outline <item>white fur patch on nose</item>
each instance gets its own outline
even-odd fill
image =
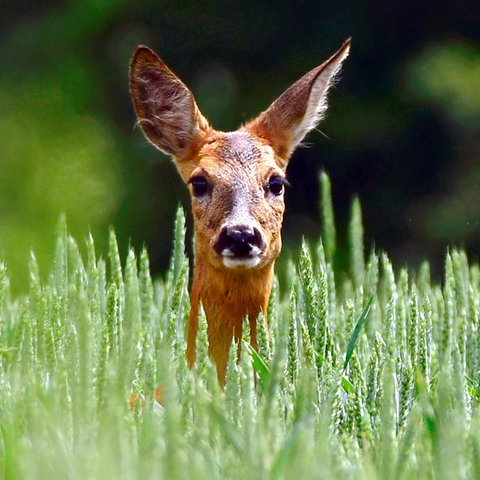
[[[228,268],[236,269],[241,268],[254,268],[260,263],[262,250],[257,246],[253,245],[247,255],[239,256],[234,253],[230,248],[224,248],[221,253],[222,257],[223,264]]]
[[[223,263],[227,268],[234,269],[247,269],[256,267],[260,262],[260,255],[250,255],[246,257],[238,257],[226,255],[222,256]]]

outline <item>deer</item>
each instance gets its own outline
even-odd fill
[[[220,386],[225,386],[230,348],[235,340],[239,360],[244,321],[248,319],[251,347],[258,351],[257,320],[262,312],[268,334],[267,309],[272,288],[275,261],[282,248],[281,230],[285,207],[284,198],[286,171],[291,155],[309,131],[315,128],[324,116],[327,106],[327,94],[349,53],[351,43],[349,38],[330,58],[304,75],[287,89],[263,112],[234,131],[226,132],[214,129],[200,110],[191,91],[169,68],[154,51],[143,45],[137,46],[130,64],[130,92],[139,127],[149,142],[172,158],[180,176],[190,191],[194,228],[194,264],[187,332],[186,358],[189,368],[193,368],[196,361],[196,345],[200,307],[204,309],[207,325],[208,354],[215,365]]]

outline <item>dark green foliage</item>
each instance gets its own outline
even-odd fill
[[[138,251],[147,244],[153,272],[167,272],[171,249],[172,225],[179,198],[186,199],[186,191],[170,160],[147,144],[138,127],[128,93],[128,64],[136,45],[146,44],[153,48],[193,91],[201,109],[216,128],[231,131],[266,108],[290,83],[325,59],[351,35],[353,49],[331,98],[327,118],[304,141],[312,147],[297,150],[287,172],[291,182],[284,243],[299,246],[299,230],[315,239],[320,227],[315,196],[319,168],[325,168],[335,181],[333,195],[339,220],[335,228],[328,210],[322,218],[325,256],[348,269],[344,240],[351,197],[360,192],[369,239],[384,247],[395,261],[414,264],[427,254],[438,281],[445,245],[455,241],[478,257],[480,167],[478,162],[480,118],[480,51],[480,11],[476,0],[443,2],[434,9],[426,2],[414,4],[395,2],[336,2],[263,0],[250,9],[243,2],[199,1],[166,2],[110,0],[79,2],[43,0],[29,3],[2,1],[0,20],[0,146],[0,167],[0,254],[9,264],[13,291],[25,293],[29,282],[26,258],[34,247],[41,273],[50,268],[56,220],[62,211],[68,215],[70,232],[80,239],[90,227],[98,253],[107,256],[108,225],[114,225],[123,261],[130,242]],[[322,176],[322,204],[325,208],[329,187]]]

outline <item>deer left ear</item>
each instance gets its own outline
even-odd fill
[[[135,52],[130,68],[130,83],[131,95],[140,126],[148,140],[158,148],[173,157],[178,165],[184,160],[186,155],[199,139],[206,135],[211,129],[206,119],[201,113],[197,106],[192,93],[180,79],[176,76],[152,50],[144,46],[139,46]]]
[[[281,168],[286,168],[290,156],[295,148],[303,139],[308,132],[314,128],[323,117],[327,107],[327,93],[343,62],[348,56],[350,48],[350,39],[348,39],[337,52],[322,64],[306,74],[291,86],[279,97],[273,102],[269,108],[244,127],[254,134],[267,141],[272,147],[279,158]]]

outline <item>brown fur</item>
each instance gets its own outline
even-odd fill
[[[326,93],[349,50],[349,40],[331,58],[305,75],[288,89],[265,111],[235,132],[221,132],[213,129],[198,108],[191,92],[168,68],[154,52],[144,46],[138,47],[130,68],[131,94],[139,123],[146,137],[158,148],[172,155],[183,180],[189,185],[192,178],[202,177],[208,183],[208,193],[195,196],[190,185],[195,229],[195,269],[191,297],[191,309],[188,326],[186,355],[190,368],[195,364],[199,309],[202,304],[206,314],[210,356],[216,365],[219,382],[224,385],[230,347],[234,338],[237,343],[239,356],[244,317],[249,319],[251,345],[257,350],[256,320],[261,311],[267,319],[267,307],[272,285],[274,263],[281,250],[281,228],[284,210],[283,191],[274,195],[269,188],[269,181],[275,177],[284,178],[290,154],[310,129],[315,127],[326,109]],[[223,230],[231,226],[236,229],[251,228],[256,234],[256,252],[253,263],[241,260],[233,267],[228,265],[223,253],[219,253],[217,246]]]

